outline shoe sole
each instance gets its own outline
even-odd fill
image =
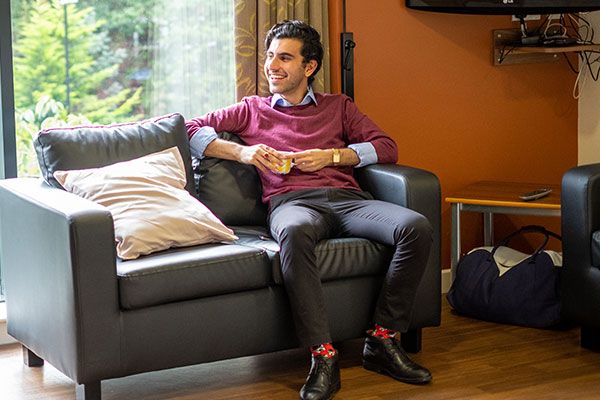
[[[399,381],[404,383],[422,385],[427,384],[431,382],[431,377],[427,378],[412,378],[400,377],[395,375],[386,369],[374,363],[367,361],[363,361],[363,367],[368,370],[381,374],[389,376]]]

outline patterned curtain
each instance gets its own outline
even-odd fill
[[[275,24],[280,21],[293,19],[305,21],[315,28],[320,34],[324,49],[324,54],[322,67],[315,77],[312,88],[317,92],[330,92],[330,69],[328,15],[328,0],[235,0],[235,40],[236,88],[236,95],[238,102],[243,96],[256,95],[265,96],[269,95],[268,83],[263,72],[265,51],[264,40],[267,32]]]

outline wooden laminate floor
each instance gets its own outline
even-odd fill
[[[441,327],[424,329],[423,351],[413,357],[433,372],[434,382],[425,386],[410,386],[365,370],[361,366],[362,341],[355,340],[338,344],[341,356],[342,388],[335,400],[430,399],[470,399],[485,400],[508,399],[600,399],[600,354],[579,348],[577,329],[557,331],[531,329],[490,323],[469,319],[453,314],[444,301]],[[102,382],[103,399],[168,400],[221,399],[296,399],[308,369],[308,355],[303,349],[282,352],[144,374]],[[16,345],[0,346],[0,400],[66,400],[75,398],[73,383],[49,364],[41,368],[29,368],[22,364],[20,347]]]

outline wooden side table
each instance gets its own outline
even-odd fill
[[[487,181],[480,181],[467,186],[445,199],[446,202],[451,203],[451,264],[452,278],[454,278],[456,267],[461,253],[460,222],[460,215],[462,211],[479,212],[483,214],[484,222],[484,246],[493,246],[493,213],[544,216],[560,216],[560,189],[560,185],[528,183],[522,183]],[[537,200],[525,202],[518,196],[540,188],[551,188],[552,192],[547,196]]]

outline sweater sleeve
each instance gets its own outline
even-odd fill
[[[369,143],[373,146],[377,154],[377,162],[382,163],[396,163],[398,159],[398,153],[397,146],[393,139],[388,136],[371,120],[367,116],[360,112],[351,98],[344,96],[343,124],[344,132],[348,144]]]
[[[241,133],[246,127],[250,119],[248,100],[245,98],[240,102],[224,108],[206,114],[202,116],[193,118],[185,122],[188,138],[191,140],[195,134],[203,134],[204,130],[200,129],[204,127],[211,127],[217,132]]]

